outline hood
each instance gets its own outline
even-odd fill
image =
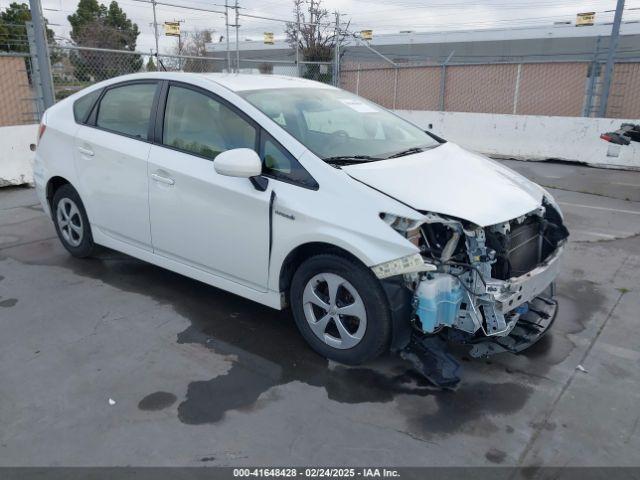
[[[399,158],[342,167],[349,176],[418,210],[442,214],[470,221],[480,226],[487,226],[510,220],[530,212],[540,206],[544,192],[539,186],[517,173],[484,156],[470,152],[452,143],[448,142],[430,150]]]

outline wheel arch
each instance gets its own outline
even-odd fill
[[[341,247],[325,242],[309,242],[297,246],[288,253],[281,265],[278,284],[279,290],[285,297],[288,303],[289,288],[294,274],[298,267],[306,260],[314,256],[321,254],[332,254],[344,257],[361,264],[363,267],[368,268],[356,255]]]
[[[46,193],[46,197],[50,210],[53,211],[53,207],[52,202],[56,191],[64,185],[68,184],[73,187],[70,181],[65,178],[61,176],[52,176],[47,182],[45,191]]]
[[[379,281],[386,297],[390,311],[392,324],[391,329],[391,341],[390,346],[393,351],[398,351],[406,347],[409,342],[411,334],[410,317],[412,308],[411,303],[413,294],[404,284],[400,276]],[[309,242],[300,245],[293,249],[285,258],[281,266],[279,280],[279,290],[284,297],[286,304],[290,306],[289,290],[293,276],[298,267],[307,259],[319,254],[333,254],[347,258],[367,268],[364,262],[355,255],[344,248],[325,242]]]

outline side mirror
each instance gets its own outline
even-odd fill
[[[262,162],[259,156],[254,150],[246,148],[237,148],[225,151],[216,156],[213,162],[215,170],[218,174],[233,177],[248,178],[260,176],[262,172]]]

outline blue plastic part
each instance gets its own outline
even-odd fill
[[[422,295],[418,295],[418,299],[416,311],[421,323],[423,331],[429,333],[433,333],[439,326],[452,326],[456,320],[463,296],[462,288],[457,280],[452,289],[438,292],[434,297],[429,297]]]
[[[521,305],[514,309],[515,313],[522,315],[526,314],[529,310],[529,304],[527,303],[525,303]]]

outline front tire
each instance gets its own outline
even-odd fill
[[[295,321],[302,335],[314,350],[324,357],[346,364],[356,365],[376,358],[388,349],[391,331],[391,315],[387,300],[379,281],[367,267],[349,258],[331,254],[322,254],[310,258],[301,264],[293,277],[290,292],[290,300]]]
[[[53,196],[52,205],[52,215],[57,235],[65,248],[72,255],[79,258],[83,258],[92,255],[95,251],[96,247],[94,243],[88,218],[85,209],[78,193],[70,184],[65,184],[58,189]]]

